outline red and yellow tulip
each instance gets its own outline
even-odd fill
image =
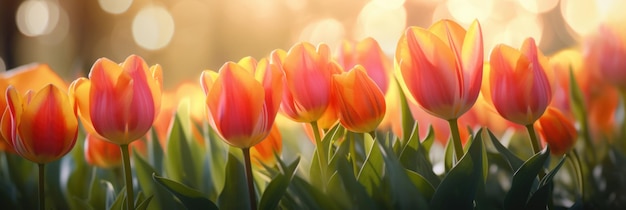
[[[538,130],[540,134],[544,137],[544,139],[550,147],[551,154],[556,155],[562,155],[569,151],[575,144],[577,139],[577,132],[572,122],[568,119],[557,109],[551,107],[547,109],[545,114],[538,120]]]
[[[201,84],[206,95],[206,103],[208,107],[209,122],[227,143],[237,148],[250,148],[264,139],[270,132],[281,102],[283,81],[284,75],[277,65],[271,64],[264,58],[257,62],[252,58],[246,57],[237,63],[227,62],[219,69],[219,75],[215,76],[215,72],[209,71],[204,71],[201,76]]]
[[[160,65],[149,67],[141,57],[132,54],[123,63],[118,64],[106,58],[99,59],[94,63],[88,78],[79,78],[71,84],[70,91],[74,99],[84,126],[91,133],[96,133],[111,142],[120,145],[124,145],[142,137],[151,127],[160,109],[162,85],[162,71]]]
[[[346,73],[332,76],[336,85],[334,85],[336,93],[336,105],[339,116],[340,123],[347,129],[354,132],[365,133],[375,130],[382,120],[385,114],[386,108],[385,99],[383,93],[372,79],[368,77],[363,67],[358,65]]]
[[[496,46],[493,50],[490,57],[490,90],[491,100],[494,106],[500,115],[510,121],[522,125],[529,125],[534,123],[544,112],[552,99],[552,81],[553,73],[547,59],[537,47],[533,38],[528,38],[524,42],[520,50],[501,44]]]
[[[598,74],[603,80],[608,82],[626,92],[626,58],[626,30],[623,26],[623,23],[606,23],[599,26],[597,33],[590,36],[585,39],[583,53],[586,61],[592,69],[596,70]]]
[[[84,149],[84,153],[86,162],[91,165],[103,168],[112,168],[120,166],[122,162],[122,156],[121,151],[119,146],[102,139],[98,135],[90,134],[88,133],[85,138]]]
[[[330,50],[326,44],[320,44],[316,50],[315,46],[309,43],[298,43],[291,48],[288,52],[277,50],[272,53],[272,63],[278,65],[284,71],[285,77],[281,112],[293,120],[299,122],[309,122],[318,121],[331,102],[331,69],[329,68],[330,58]]]
[[[455,22],[448,20],[443,20],[434,24],[428,29],[413,27],[408,28],[399,41],[396,49],[395,60],[400,70],[407,89],[421,107],[431,114],[446,120],[456,119],[469,110],[475,102],[480,90],[483,68],[483,44],[481,28],[477,21],[473,22],[467,31]]]
[[[72,149],[76,141],[78,129],[78,124],[77,117],[69,98],[62,90],[51,84],[36,92],[28,92],[24,95],[19,94],[15,87],[10,86],[6,91],[7,108],[2,118],[1,125],[1,131],[2,135],[13,149],[21,156],[36,163],[43,164],[60,159]]]
[[[383,93],[386,93],[389,86],[392,67],[391,63],[387,57],[383,52],[377,41],[370,37],[369,37],[357,42],[343,41],[338,51],[337,62],[345,69],[352,69],[354,66],[359,65],[363,66],[367,74],[375,83]]]

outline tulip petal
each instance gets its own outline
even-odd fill
[[[156,101],[153,95],[161,95],[160,87],[152,76],[146,63],[141,57],[134,55],[130,55],[123,64],[124,71],[128,73],[132,79],[132,82],[125,88],[132,88],[132,90],[124,93],[131,93],[131,100],[127,101],[127,106],[123,106],[124,117],[126,125],[129,130],[136,131],[132,133],[128,133],[126,138],[131,141],[138,139],[146,133],[151,127],[158,112],[157,111],[160,106],[160,97],[158,101]],[[160,72],[160,69],[157,64],[156,71]],[[125,85],[121,85],[117,87],[122,87]]]

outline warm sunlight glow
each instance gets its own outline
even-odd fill
[[[101,8],[106,12],[112,14],[120,14],[126,12],[132,4],[133,0],[98,0],[98,2]]]
[[[170,13],[164,7],[151,6],[153,7],[147,7],[138,12],[133,21],[132,30],[133,38],[138,45],[149,50],[156,50],[165,47],[170,41],[174,33],[174,21]]]
[[[40,1],[29,0],[22,2],[19,7],[16,14],[16,23],[20,32],[27,36],[38,36],[47,34],[51,32],[56,26],[58,22],[59,18],[59,7],[56,2]]]
[[[377,40],[385,53],[392,53],[394,50],[398,39],[406,27],[406,22],[407,14],[405,8],[399,3],[394,3],[395,7],[388,6],[382,7],[380,5],[380,1],[372,1],[364,6],[359,15],[357,21],[357,31],[355,35],[356,39],[359,40],[367,37],[371,37]]]

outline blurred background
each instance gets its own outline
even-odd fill
[[[534,37],[544,52],[548,55],[564,48],[576,46],[581,37],[593,32],[599,23],[609,20],[626,20],[626,0],[353,0],[129,0],[0,0],[0,71],[35,62],[47,63],[68,82],[79,76],[85,76],[96,58],[106,57],[120,63],[130,54],[137,54],[145,58],[149,65],[158,63],[163,66],[166,89],[172,89],[182,81],[196,80],[203,69],[218,69],[225,61],[236,61],[245,56],[262,57],[277,48],[287,49],[297,41],[325,42],[335,49],[342,39],[357,40],[370,36],[376,39],[387,54],[392,57],[397,40],[407,26],[427,27],[439,19],[452,19],[467,27],[476,18],[482,25],[485,43],[485,54],[489,53],[495,44],[502,43],[518,48],[525,37]]]

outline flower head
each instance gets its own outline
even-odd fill
[[[558,109],[553,108],[549,108],[543,116],[539,120],[539,132],[550,147],[551,154],[556,155],[562,155],[569,151],[575,144],[577,139],[577,133],[575,128],[571,121],[566,118]]]
[[[14,87],[10,86],[6,91],[7,108],[3,116],[0,124],[2,135],[19,155],[31,161],[42,164],[57,160],[69,152],[75,144],[78,130],[78,124],[76,116],[67,94],[62,91],[54,85],[50,84],[36,92],[28,92],[24,95],[20,95]]]
[[[528,38],[524,42],[520,50],[517,50],[505,45],[499,45],[494,48],[490,57],[490,90],[491,100],[494,106],[500,115],[510,121],[522,125],[528,125],[534,123],[544,112],[547,107],[551,102],[552,96],[552,87],[551,83],[553,73],[547,59],[537,47],[533,38]]]
[[[358,65],[349,72],[332,76],[336,85],[334,85],[336,93],[336,105],[339,116],[340,123],[349,130],[354,132],[365,133],[375,130],[382,120],[385,114],[386,108],[384,95],[373,80],[367,76],[365,70],[362,66]]]
[[[482,79],[483,61],[483,45],[481,28],[477,21],[473,22],[467,31],[455,22],[447,20],[443,20],[433,24],[428,30],[416,27],[408,28],[398,42],[395,59],[401,71],[403,79],[409,92],[421,106],[429,113],[445,120],[456,119],[469,110],[477,99]]]
[[[160,109],[162,85],[162,71],[160,65],[149,67],[141,57],[132,54],[123,63],[118,64],[106,58],[99,59],[94,63],[88,78],[80,78],[71,83],[70,93],[75,101],[80,116],[88,132],[97,134],[109,141],[120,145],[127,144],[142,137],[151,127]]]
[[[206,102],[208,108],[209,122],[212,126],[228,144],[241,148],[250,148],[264,139],[270,132],[280,105],[283,81],[283,74],[277,66],[270,64],[264,59],[257,62],[249,56],[236,63],[227,61],[220,69],[218,75],[211,71],[203,71],[201,78],[201,84],[207,97]]]
[[[331,102],[331,69],[329,68],[330,58],[330,50],[326,44],[320,44],[317,48],[309,43],[298,43],[291,48],[288,52],[277,50],[272,53],[272,63],[281,67],[284,72],[285,76],[283,96],[281,109],[282,113],[297,122],[310,122],[317,121],[323,114]]]

